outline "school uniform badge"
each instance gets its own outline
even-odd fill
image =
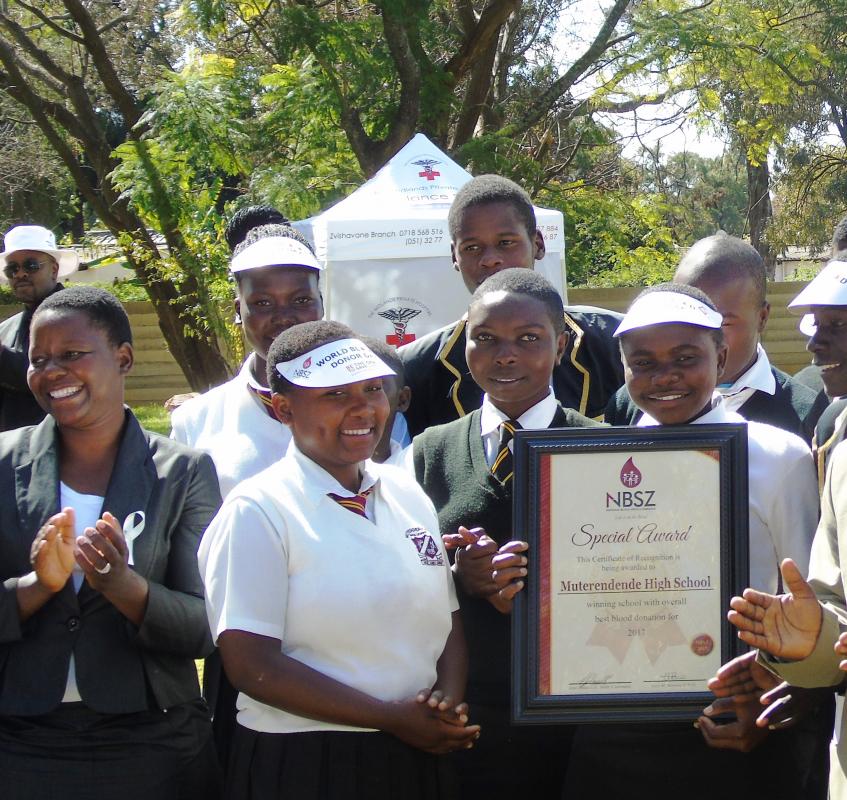
[[[407,529],[405,534],[406,538],[410,539],[416,548],[420,560],[423,565],[443,566],[444,562],[442,554],[435,541],[431,535],[424,528],[418,527]]]

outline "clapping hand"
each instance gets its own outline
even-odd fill
[[[75,562],[74,554],[75,546],[75,513],[73,508],[67,507],[47,520],[36,536],[31,547],[30,560],[39,582],[45,589],[52,593],[59,592],[65,585],[72,574]]]

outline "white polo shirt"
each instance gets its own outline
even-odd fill
[[[816,473],[810,450],[804,441],[794,434],[764,423],[746,420],[735,412],[726,409],[720,394],[713,395],[714,407],[691,424],[730,423],[746,423],[748,431],[749,539],[749,586],[764,592],[775,593],[780,590],[779,565],[784,558],[792,557],[804,575],[808,572],[811,545],[818,519],[818,493]],[[637,424],[641,427],[660,424],[645,413]]]
[[[251,378],[250,370],[255,354],[251,354],[233,379],[187,402],[175,410],[171,416],[171,438],[184,444],[207,452],[214,462],[218,476],[221,494],[224,499],[239,482],[258,473],[283,457],[291,440],[290,428],[269,415],[258,400],[247,388]]]
[[[368,505],[374,523],[346,509],[327,496],[327,492],[350,495],[335,479],[291,444],[283,460],[240,484],[228,497],[202,539],[198,555],[210,624],[215,640],[226,630],[242,630],[281,640],[282,652],[327,676],[384,701],[407,699],[436,682],[436,666],[451,629],[451,612],[459,609],[448,561],[441,544],[437,516],[430,500],[413,480],[396,467],[364,462],[367,481],[376,480]],[[361,729],[304,718],[261,703],[242,693],[237,702],[239,723],[254,730],[273,733]]]

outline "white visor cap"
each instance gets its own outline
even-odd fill
[[[635,301],[626,314],[614,334],[616,338],[630,331],[659,324],[679,323],[714,329],[720,328],[723,320],[722,315],[695,298],[677,292],[667,291],[657,291],[644,295]]]
[[[837,261],[829,261],[816,277],[788,304],[788,308],[792,313],[801,314],[806,314],[810,312],[812,306],[847,306],[847,261]]]
[[[284,236],[271,236],[259,240],[248,246],[237,255],[232,258],[230,265],[230,270],[233,274],[252,269],[271,266],[300,266],[320,270],[324,269],[311,250],[300,242],[292,238]]]
[[[342,339],[322,345],[290,361],[278,363],[275,368],[282,377],[295,385],[306,388],[322,388],[345,385],[374,378],[394,376],[396,373],[359,339]]]

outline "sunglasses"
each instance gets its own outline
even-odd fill
[[[23,270],[26,274],[33,274],[39,271],[44,265],[50,263],[46,260],[39,261],[35,258],[29,257],[20,262],[10,261],[6,263],[3,272],[7,278],[11,279],[19,270]]]

